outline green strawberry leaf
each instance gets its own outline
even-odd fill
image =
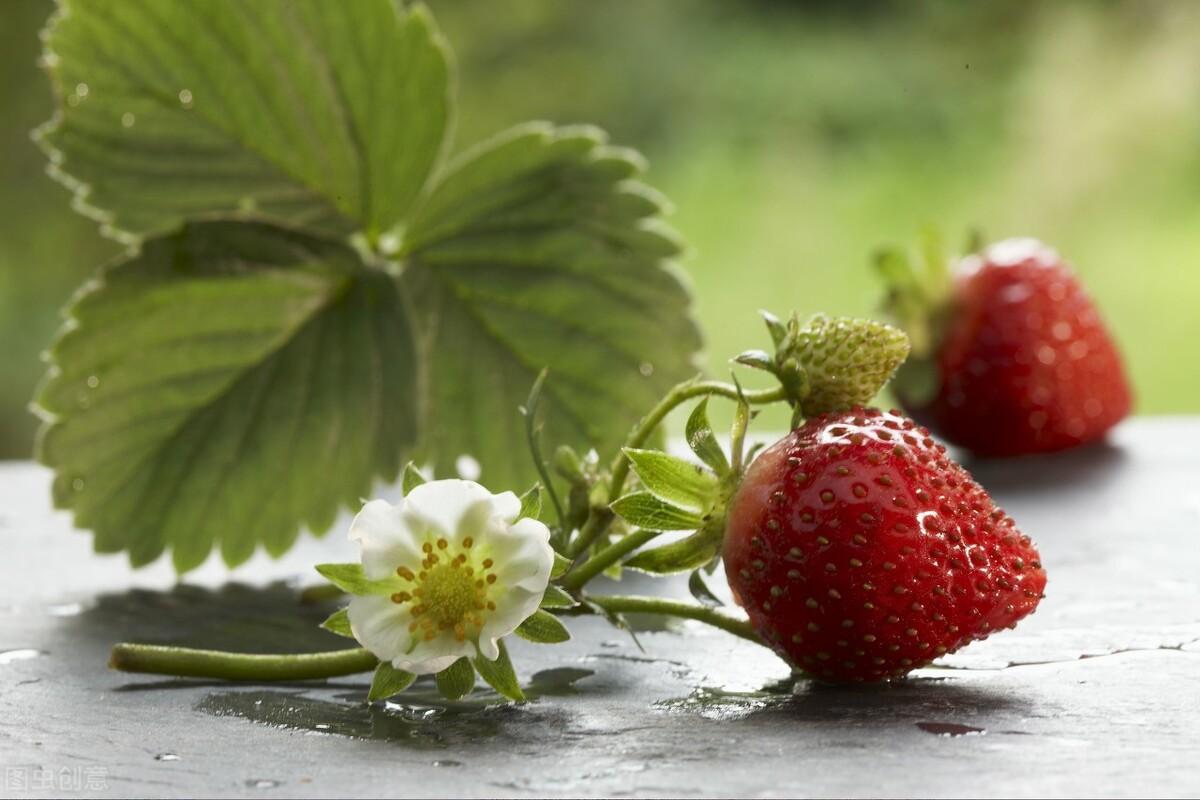
[[[329,3],[322,0],[256,0],[252,2],[175,2],[171,0],[127,0],[118,3],[65,0],[45,33],[48,69],[57,92],[65,101],[60,113],[36,133],[52,161],[54,174],[75,191],[78,207],[117,230],[138,236],[171,230],[186,219],[219,214],[263,218],[341,235],[360,229],[372,236],[389,231],[405,218],[419,199],[443,152],[452,103],[446,52],[429,14],[420,6],[411,11],[387,0]]]
[[[624,451],[640,481],[649,492],[664,501],[677,507],[702,513],[711,509],[717,497],[718,483],[716,476],[703,467],[656,450],[641,450],[627,447]]]
[[[443,697],[450,700],[456,700],[461,698],[472,691],[474,687],[476,674],[474,666],[468,658],[463,657],[455,661],[451,666],[436,674],[436,684]]]
[[[337,635],[349,638],[355,638],[350,626],[347,608],[342,608],[330,615],[325,621],[321,623],[320,627]]]
[[[520,687],[515,671],[503,640],[499,640],[498,644],[499,654],[495,661],[489,661],[481,655],[474,658],[473,663],[476,670],[479,674],[492,688],[505,697],[517,702],[523,702],[526,698]]]
[[[670,387],[695,371],[700,339],[688,312],[690,300],[668,260],[679,252],[678,242],[655,221],[663,202],[635,179],[643,167],[634,154],[605,145],[603,135],[593,128],[557,128],[538,124],[517,127],[464,154],[456,161],[407,227],[400,254],[406,265],[401,281],[411,292],[418,317],[424,363],[431,364],[421,450],[440,473],[449,471],[457,454],[471,452],[482,464],[481,481],[495,487],[525,484],[535,478],[516,413],[542,366],[550,369],[541,396],[548,441],[595,446],[603,452],[616,450],[633,423]]]
[[[658,221],[664,202],[635,179],[643,167],[636,154],[608,146],[596,129],[522,125],[439,167],[449,111],[445,52],[425,10],[398,11],[386,0],[174,3],[140,0],[119,4],[68,0],[49,28],[47,60],[64,107],[38,135],[56,170],[89,212],[131,237],[147,235],[140,252],[103,271],[74,301],[36,405],[45,419],[38,457],[55,471],[55,503],[74,512],[77,526],[94,529],[97,551],[126,551],[137,566],[169,550],[180,572],[198,566],[216,546],[231,566],[245,561],[260,544],[273,555],[287,551],[301,528],[325,531],[342,506],[356,506],[377,479],[393,480],[409,455],[443,476],[467,452],[482,462],[482,480],[495,489],[527,485],[535,476],[515,421],[526,388],[545,366],[552,371],[545,388],[546,433],[554,442],[613,451],[648,405],[695,368],[700,339],[672,261],[680,244]],[[406,490],[421,476],[406,469]],[[351,233],[357,249],[335,242]]]
[[[414,683],[416,676],[412,673],[396,669],[389,662],[381,662],[375,670],[368,696],[368,701],[384,700],[402,692]]]
[[[699,513],[679,508],[661,499],[647,491],[638,491],[621,497],[611,505],[612,510],[629,524],[646,529],[660,531],[694,530],[700,526],[702,519]]]
[[[522,638],[535,643],[559,643],[567,641],[571,638],[568,630],[558,618],[546,611],[540,609],[526,619],[516,628],[515,633]]]
[[[109,267],[78,296],[68,310],[69,322],[51,349],[51,370],[35,402],[46,423],[39,438],[38,458],[57,472],[52,490],[56,506],[73,510],[77,526],[93,529],[98,552],[127,551],[133,565],[147,564],[169,548],[180,572],[199,565],[216,545],[230,566],[244,562],[260,544],[276,556],[289,549],[302,526],[319,533],[331,525],[340,506],[357,506],[377,476],[396,477],[403,448],[415,439],[414,357],[408,320],[392,279],[365,267],[352,250],[262,224],[211,222],[190,224],[176,234],[147,242],[138,254]]]

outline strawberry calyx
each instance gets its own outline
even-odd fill
[[[907,334],[911,347],[910,357],[896,372],[892,390],[911,408],[922,408],[937,394],[939,379],[936,357],[953,309],[953,278],[951,260],[946,253],[941,235],[932,226],[921,230],[917,246],[911,250],[895,247],[882,248],[874,255],[874,265],[888,290],[882,308]],[[968,240],[967,253],[981,249],[981,238],[974,231]]]
[[[737,402],[728,457],[717,441],[707,417],[707,396],[696,405],[687,422],[686,439],[699,464],[655,451],[626,448],[624,454],[641,486],[612,502],[611,510],[628,525],[651,531],[694,531],[690,535],[667,544],[641,551],[625,562],[625,566],[659,575],[714,567],[724,542],[728,506],[741,484],[745,468],[755,453],[746,451],[745,440],[752,415],[747,397],[735,375],[732,389]],[[733,362],[773,374],[781,385],[781,399],[792,405],[794,426],[806,417],[845,410],[870,402],[909,354],[907,335],[898,329],[876,321],[818,315],[802,323],[794,312],[785,323],[766,311],[762,313],[775,348],[774,354],[759,350],[743,352]]]

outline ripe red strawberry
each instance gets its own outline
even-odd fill
[[[923,304],[904,297],[906,286],[894,286],[891,304],[907,328],[933,320],[926,348],[914,346],[915,359],[898,373],[895,389],[904,407],[944,439],[984,456],[1007,456],[1055,451],[1099,439],[1130,411],[1131,394],[1119,354],[1084,287],[1055,251],[1032,239],[1015,239],[994,244],[982,253],[961,259],[953,276],[942,274],[943,291],[926,291]]]
[[[723,557],[730,586],[758,633],[788,661],[817,677],[836,682],[879,681],[904,674],[993,631],[1012,626],[1036,608],[1047,580],[1036,549],[961,466],[950,460],[924,429],[898,413],[857,408],[813,418],[762,453],[750,466],[730,506]]]

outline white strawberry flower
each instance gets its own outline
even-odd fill
[[[382,661],[390,662],[394,668],[416,674],[439,673],[460,658],[481,655],[491,661],[499,657],[498,640],[511,632],[538,609],[549,581],[554,558],[547,527],[534,518],[519,518],[521,503],[511,491],[495,495],[473,481],[453,479],[433,481],[415,486],[396,506],[381,500],[367,502],[351,524],[350,539],[361,544],[363,576],[383,588],[379,594],[354,595],[347,610],[353,636]]]

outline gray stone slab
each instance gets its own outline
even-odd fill
[[[212,562],[177,586],[166,564],[135,573],[118,557],[94,556],[88,535],[70,530],[70,518],[49,509],[47,472],[27,464],[0,465],[0,757],[3,796],[479,796],[1196,796],[1200,782],[1200,419],[1132,420],[1117,431],[1109,445],[1042,459],[968,465],[1040,546],[1050,579],[1047,600],[1019,629],[976,644],[899,684],[854,690],[792,683],[785,665],[761,649],[699,626],[639,633],[643,649],[596,619],[571,620],[576,639],[564,646],[515,645],[514,659],[537,699],[523,707],[505,706],[485,693],[457,704],[440,703],[426,685],[404,702],[383,708],[365,705],[365,678],[285,686],[240,686],[123,675],[105,669],[106,651],[115,640],[136,640],[268,650],[345,646],[313,627],[330,609],[298,605],[296,591],[315,562],[354,557],[337,531],[324,540],[306,539],[280,563],[261,557],[231,575]]]

